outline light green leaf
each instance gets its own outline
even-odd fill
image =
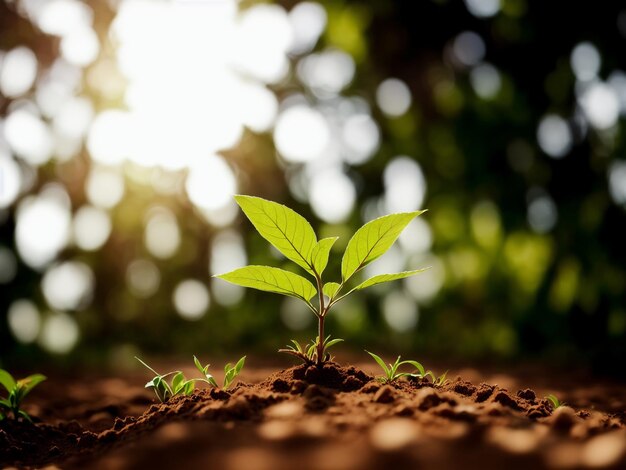
[[[311,263],[316,273],[321,276],[327,265],[330,251],[332,247],[338,238],[339,237],[329,237],[321,240],[315,245],[312,251],[311,258]]]
[[[238,375],[244,366],[246,358],[246,356],[244,356],[236,363],[235,368],[236,375],[237,373]]]
[[[197,371],[198,369],[200,373],[204,375],[206,373],[206,369],[207,367],[208,369],[208,364],[206,368],[204,367],[202,365],[196,356],[195,355],[193,356],[195,367],[196,365]]]
[[[324,295],[325,295],[331,299],[333,299],[340,288],[341,287],[339,283],[333,282],[328,282],[330,283],[326,283],[323,287],[323,291]]]
[[[8,371],[1,369],[0,370],[0,384],[9,392],[11,392],[16,386],[16,382],[13,377]]]
[[[21,398],[23,398],[33,389],[42,382],[46,380],[45,376],[41,374],[34,374],[18,381],[18,386],[21,390]]]
[[[187,380],[184,384],[182,388],[182,393],[187,396],[192,394],[195,388],[195,380],[191,379],[192,380]]]
[[[185,378],[182,372],[177,372],[172,379],[172,383],[171,387],[173,390],[174,394],[180,393],[179,392],[185,380]]]
[[[415,211],[415,212],[392,214],[378,218],[367,223],[358,230],[348,243],[347,247],[342,260],[342,279],[344,283],[356,272],[385,253],[391,247],[408,223],[416,217],[426,211]]]
[[[248,266],[246,267],[237,269],[229,273],[215,276],[237,285],[299,298],[309,303],[310,299],[315,296],[317,292],[313,285],[306,279],[298,275],[275,267],[259,266]]]
[[[326,342],[325,347],[325,349],[328,349],[334,345],[344,341],[344,340],[340,338],[336,338]]]
[[[257,197],[238,195],[234,198],[260,235],[264,238],[282,253],[286,257],[303,268],[313,275],[311,256],[313,249],[317,243],[317,238],[313,229],[306,219],[291,209],[283,205]]]
[[[368,351],[366,351],[379,365],[383,370],[386,376],[390,376],[390,370],[386,363],[377,355]]]
[[[374,276],[355,287],[353,290],[360,290],[379,284],[401,279],[406,278],[425,271],[430,268],[424,268],[422,269],[414,270],[391,274],[382,274]]]

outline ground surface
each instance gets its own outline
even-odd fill
[[[451,370],[449,383],[439,388],[422,381],[402,381],[392,386],[379,384],[370,374],[377,372],[371,364],[344,368],[330,364],[322,370],[300,366],[276,372],[276,368],[255,367],[251,360],[239,383],[230,393],[202,390],[190,397],[176,398],[160,406],[142,386],[149,377],[139,373],[121,378],[83,377],[79,380],[51,379],[34,392],[27,410],[39,421],[35,426],[7,421],[0,422],[0,468],[53,465],[62,468],[119,469],[215,467],[223,469],[362,469],[391,467],[453,469],[603,468],[626,469],[626,385],[587,379],[585,375],[550,373],[540,369],[519,370],[506,374],[465,369]],[[542,396],[553,392],[570,405],[554,412]]]

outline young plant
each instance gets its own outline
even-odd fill
[[[6,398],[0,396],[0,421],[6,418],[11,414],[15,420],[22,418],[32,423],[30,416],[24,411],[20,409],[23,399],[40,383],[47,378],[40,374],[34,374],[22,379],[17,380],[6,370],[0,369],[0,384],[5,388],[8,393]]]
[[[309,345],[302,346],[298,341],[291,339],[292,344],[288,344],[285,349],[279,349],[279,352],[292,355],[300,359],[305,363],[310,365],[316,363],[318,354],[317,345],[319,341],[319,337],[311,341]],[[330,340],[331,336],[330,335],[325,339],[324,346],[324,351],[327,351],[331,347],[336,344],[345,340],[338,338]],[[332,361],[333,357],[327,352],[325,352],[326,356],[323,360],[327,361]]]
[[[383,383],[393,383],[399,378],[407,376],[421,378],[425,376],[425,370],[421,363],[413,360],[409,360],[401,361],[401,356],[398,356],[396,360],[393,364],[390,363],[387,365],[382,358],[375,354],[368,351],[366,351],[378,364],[383,369],[384,375],[376,378]],[[412,366],[417,370],[417,373],[411,372],[399,372],[398,369],[404,364]]]
[[[300,275],[274,267],[260,266],[247,266],[228,273],[214,276],[237,285],[294,297],[304,302],[318,319],[318,333],[315,342],[315,356],[296,346],[295,355],[306,362],[313,360],[318,366],[329,359],[326,350],[330,344],[325,341],[325,318],[332,307],[352,293],[378,284],[408,277],[424,271],[423,269],[374,276],[341,294],[356,274],[387,251],[410,222],[425,211],[419,211],[386,215],[367,223],[358,230],[349,241],[341,262],[341,282],[324,282],[322,275],[328,263],[330,251],[337,239],[332,237],[319,240],[308,221],[291,209],[283,205],[256,197],[237,195],[235,200],[259,233],[263,237],[287,258],[302,268],[314,280],[315,285]],[[310,301],[317,296],[316,305]],[[295,354],[289,349],[288,354]]]
[[[153,390],[158,400],[162,403],[166,402],[171,398],[179,394],[186,395],[191,395],[195,387],[195,380],[193,379],[187,380],[181,371],[174,371],[164,374],[159,373],[138,357],[135,357],[138,361],[155,375],[152,380],[145,384],[145,388],[149,388]],[[168,384],[167,377],[172,376],[171,380]]]
[[[545,397],[550,403],[553,409],[554,410],[555,410],[565,405],[565,403],[560,401],[554,394],[551,394]]]
[[[449,380],[445,377],[447,377],[448,370],[439,376],[435,376],[435,374],[430,370],[425,372],[422,376],[422,378],[424,378],[431,377],[432,383],[436,386],[442,386],[446,384]]]
[[[246,356],[244,356],[234,365],[228,362],[224,368],[224,379],[222,389],[227,390],[244,367]],[[204,377],[196,380],[202,381],[216,388],[220,387],[215,379],[208,371],[210,364],[203,366],[196,356],[194,356],[194,364],[203,376]]]

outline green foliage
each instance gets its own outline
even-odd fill
[[[366,224],[357,231],[348,243],[346,250],[342,259],[342,266],[341,271],[343,283],[347,282],[353,275],[367,265],[381,256],[390,248],[407,225],[417,216],[420,215],[426,211],[415,211],[415,212],[392,214],[378,218]]]
[[[401,361],[401,356],[398,356],[396,360],[393,364],[386,364],[382,358],[372,352],[366,351],[378,364],[382,369],[385,375],[376,378],[383,383],[393,383],[398,379],[406,376],[418,378],[421,378],[425,376],[425,370],[421,363],[413,360],[409,360]],[[404,365],[409,365],[415,368],[417,372],[399,372],[398,369]]]
[[[300,359],[305,363],[311,365],[318,362],[318,357],[317,359],[318,351],[317,346],[319,342],[319,338],[316,338],[307,345],[302,345],[297,341],[292,339],[291,344],[287,345],[285,349],[280,349],[279,352],[289,354]],[[326,337],[323,347],[325,355],[324,361],[332,361],[334,358],[327,352],[329,348],[345,340],[338,338],[330,340],[331,336],[330,335]]]
[[[416,217],[426,211],[419,211],[387,215],[364,224],[349,241],[342,259],[341,282],[323,282],[322,275],[328,263],[330,251],[338,237],[330,237],[319,240],[308,221],[291,209],[274,202],[251,196],[237,195],[235,199],[245,214],[260,234],[286,257],[301,267],[314,278],[316,286],[299,275],[273,267],[249,266],[216,276],[234,284],[294,297],[304,301],[318,319],[318,335],[313,345],[303,347],[297,343],[279,351],[294,355],[306,362],[324,363],[330,356],[324,351],[337,340],[328,341],[324,333],[324,320],[331,307],[351,293],[378,284],[408,277],[423,271],[423,269],[375,276],[351,289],[341,297],[339,293],[355,274],[382,255],[390,248],[407,225]],[[314,305],[310,300],[318,294],[318,304]]]
[[[134,357],[156,376],[145,385],[145,388],[149,388],[153,390],[156,396],[161,403],[167,402],[171,398],[179,394],[186,395],[190,395],[193,393],[195,386],[195,379],[186,379],[184,375],[181,371],[173,371],[165,374],[161,374],[156,371],[150,366],[138,357]],[[167,378],[171,376],[171,380],[168,384]]]
[[[553,409],[554,410],[555,410],[565,405],[565,403],[560,401],[557,396],[553,394],[549,394],[549,395],[545,397],[550,403]]]
[[[227,390],[244,367],[246,356],[242,356],[236,364],[227,363],[224,368],[224,379],[222,389]],[[210,364],[203,366],[196,356],[194,356],[194,364],[203,376],[203,377],[196,380],[204,382],[215,388],[219,388],[219,385],[213,376],[208,371]]]
[[[315,296],[317,292],[314,286],[306,279],[298,275],[275,267],[259,266],[247,266],[219,276],[219,277],[229,282],[242,286],[269,292],[277,293],[298,298],[310,305],[310,299]]]
[[[449,380],[445,377],[447,377],[448,370],[442,374],[438,376],[436,376],[433,372],[429,370],[430,371],[426,371],[422,378],[426,378],[430,377],[431,379],[433,384],[437,386],[442,386],[446,384]]]
[[[35,387],[47,378],[41,374],[34,374],[22,379],[17,380],[6,370],[0,369],[0,383],[9,394],[6,398],[0,396],[0,421],[6,418],[11,414],[15,420],[21,418],[31,422],[30,416],[24,411],[20,409],[23,400]]]
[[[447,371],[437,377],[431,370],[426,371],[422,364],[413,360],[409,360],[401,361],[401,356],[398,356],[396,360],[393,364],[386,364],[382,358],[375,354],[368,351],[366,351],[378,364],[382,369],[385,375],[377,378],[377,379],[384,383],[391,383],[402,377],[409,377],[423,379],[431,378],[432,382],[435,386],[443,386],[448,382],[447,375]],[[399,368],[404,365],[409,365],[415,368],[415,372],[399,372]]]

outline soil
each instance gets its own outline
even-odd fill
[[[626,468],[626,388],[623,384],[597,383],[580,379],[576,387],[563,382],[559,397],[572,404],[553,411],[545,397],[529,388],[507,389],[520,383],[510,376],[492,376],[493,381],[478,383],[475,371],[458,371],[473,381],[457,377],[440,387],[423,380],[401,380],[385,386],[361,369],[329,363],[321,368],[301,365],[267,375],[266,369],[250,370],[230,392],[205,388],[187,397],[175,397],[165,404],[155,403],[149,391],[140,388],[146,377],[106,378],[84,378],[79,381],[51,380],[34,392],[26,409],[35,418],[35,424],[5,420],[0,423],[0,467],[41,467],[107,469],[179,468],[186,467],[257,470],[306,469],[374,469],[391,467],[453,469],[532,469]]]

